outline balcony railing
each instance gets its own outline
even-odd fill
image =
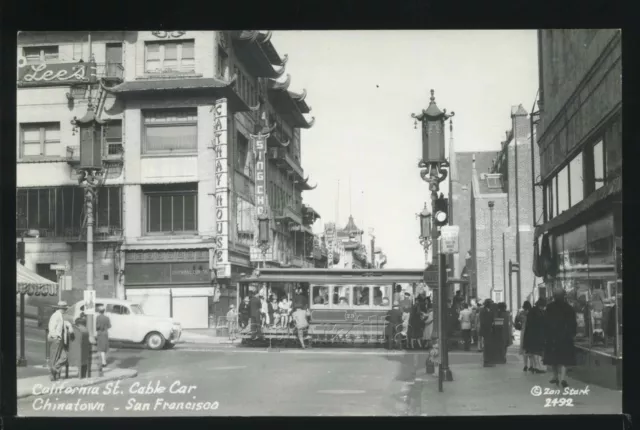
[[[118,160],[122,159],[124,154],[124,150],[122,141],[113,141],[109,142],[105,142],[104,149],[103,158],[109,160]],[[73,146],[66,146],[66,159],[68,163],[72,164],[76,164],[80,162],[80,156],[79,145]]]
[[[123,229],[119,226],[98,226],[94,228],[94,236],[93,240],[100,242],[119,241],[123,240]],[[73,241],[82,242],[86,241],[86,228],[78,227],[73,228],[66,228],[64,231],[64,238],[68,241]]]
[[[96,76],[99,78],[115,79],[124,80],[124,66],[120,63],[97,63],[96,66]]]
[[[276,162],[280,168],[284,168],[289,171],[296,174],[299,179],[304,179],[304,175],[303,170],[298,161],[288,154],[285,148],[273,148],[269,150],[269,158],[276,161]]]

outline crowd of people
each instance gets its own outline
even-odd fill
[[[78,376],[82,379],[90,375],[91,359],[91,345],[90,334],[87,328],[87,317],[83,312],[72,323],[64,319],[64,315],[68,307],[67,302],[61,301],[55,306],[56,310],[50,317],[47,330],[47,338],[49,346],[49,368],[51,382],[61,379],[62,369],[72,365],[78,367]],[[111,327],[110,319],[105,314],[105,306],[100,306],[96,309],[98,313],[95,322],[95,341],[100,358],[98,365],[98,376],[102,376],[104,368],[107,364],[107,353],[109,349],[109,337],[108,332]]]
[[[248,296],[244,297],[237,312],[232,304],[227,315],[227,320],[229,324],[229,339],[235,339],[238,331],[237,323],[240,329],[250,328],[255,338],[262,338],[262,329],[266,328],[281,329],[294,329],[303,348],[305,348],[304,337],[309,326],[309,320],[310,316],[308,298],[302,288],[297,287],[292,300],[288,294],[282,293],[279,297],[273,293],[266,300],[266,291],[250,291]]]
[[[433,306],[424,289],[416,296],[415,300],[411,300],[411,293],[402,291],[402,286],[398,285],[394,285],[392,298],[393,300],[392,308],[387,317],[388,322],[386,335],[387,339],[387,348],[391,350],[403,342],[408,349],[429,349],[432,345],[432,338],[434,318]]]

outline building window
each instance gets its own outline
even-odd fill
[[[594,191],[600,188],[604,185],[606,178],[606,172],[605,155],[603,141],[601,140],[593,146],[593,162],[594,184]]]
[[[553,219],[554,215],[554,195],[553,188],[554,180],[552,179],[545,187],[546,198],[547,216],[548,217],[547,221]]]
[[[499,303],[503,302],[503,291],[493,291],[493,300],[495,303]]]
[[[104,141],[103,146],[107,155],[118,155],[123,153],[122,136],[122,120],[111,120],[106,126],[105,131],[103,135]]]
[[[224,79],[228,79],[229,71],[229,60],[228,55],[224,49],[220,46],[218,46],[218,52],[217,65],[219,76]]]
[[[54,187],[56,188],[22,189],[17,190],[16,220],[18,232],[33,229],[39,230],[41,237],[77,237],[84,234],[84,209],[85,201],[84,190],[78,187]],[[95,203],[94,212],[96,216],[96,227],[109,227],[109,233],[115,234],[114,230],[121,230],[121,187],[100,187],[98,191],[98,197]]]
[[[57,156],[62,156],[62,148],[60,140],[60,123],[55,122],[49,123],[24,123],[20,125],[21,133],[21,157]]]
[[[55,61],[59,59],[59,50],[58,46],[39,46],[35,47],[23,47],[23,56],[26,58],[27,64],[39,64],[45,62],[45,63]]]
[[[254,179],[253,159],[252,152],[249,147],[249,140],[241,133],[237,131],[237,145],[236,170],[242,173],[253,181]]]
[[[96,217],[95,224],[98,229],[105,228],[109,230],[121,228],[121,199],[122,201],[121,187],[116,187],[111,186],[107,187],[101,187],[98,189],[96,206]]]
[[[584,186],[583,159],[582,153],[580,153],[572,159],[569,165],[570,202],[570,206],[573,206],[583,200],[584,196]]]
[[[156,234],[160,233],[165,234],[197,232],[197,184],[177,184],[179,185],[148,186],[143,189],[146,202],[146,234]]]
[[[143,153],[166,152],[195,152],[197,149],[197,108],[190,108],[188,109],[166,110],[153,110],[144,112],[144,140]]]
[[[194,40],[189,41],[155,42],[147,42],[145,45],[145,72],[150,73],[175,72],[195,72],[194,45]]]
[[[255,206],[246,200],[238,196],[236,199],[236,222],[238,237],[238,242],[248,246],[252,245],[254,233],[255,225],[254,219],[255,215]]]
[[[569,209],[569,183],[568,166],[566,166],[557,174],[557,188],[558,204],[557,215],[561,214],[565,211]]]
[[[553,211],[553,215],[556,216],[559,214],[558,209],[558,179],[557,175],[553,178],[552,187]]]

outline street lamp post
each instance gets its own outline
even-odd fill
[[[491,295],[493,296],[494,291],[495,287],[494,276],[494,249],[493,226],[493,217],[494,201],[488,201],[488,205],[490,212],[490,241],[491,263]]]
[[[445,158],[444,121],[454,115],[454,113],[447,114],[446,109],[441,111],[436,104],[433,90],[432,88],[429,107],[418,114],[410,115],[416,120],[415,127],[419,120],[422,124],[422,158],[417,167],[422,168],[420,172],[421,178],[430,185],[432,205],[432,212],[436,217],[439,186],[447,177],[449,164]],[[445,378],[448,382],[453,380],[452,374],[448,366],[448,356],[446,336],[446,320],[445,316],[447,304],[446,267],[446,256],[439,253],[438,244],[438,225],[434,221],[431,225],[431,244],[433,248],[433,259],[437,258],[439,278],[437,292],[437,303],[439,326],[439,332],[438,339],[441,358],[439,368],[439,387],[442,392],[442,382]],[[424,217],[420,217],[426,221],[426,208]]]

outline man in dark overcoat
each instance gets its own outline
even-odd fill
[[[484,344],[483,351],[483,363],[484,367],[493,367],[495,364],[495,343],[493,340],[493,326],[494,314],[493,303],[490,299],[486,299],[483,308],[480,314],[480,336],[482,336]]]
[[[566,370],[567,366],[574,366],[576,363],[574,344],[574,340],[577,330],[576,314],[572,307],[565,301],[565,290],[558,288],[554,290],[554,301],[547,305],[545,313],[545,339],[544,364],[552,367],[553,373],[553,378],[550,382],[553,384],[561,384],[565,389],[568,385],[566,379]]]
[[[69,354],[69,363],[78,368],[78,375],[80,379],[87,377],[88,371],[91,364],[91,345],[89,332],[86,326],[87,321],[85,315],[81,314],[75,321],[75,325],[73,327],[73,339],[70,345]]]

